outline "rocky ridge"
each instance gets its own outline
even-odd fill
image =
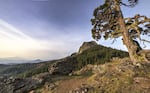
[[[88,49],[94,46],[98,45],[95,41],[92,41],[88,42],[84,42],[80,48],[79,49],[78,54],[79,54]]]

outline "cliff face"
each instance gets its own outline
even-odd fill
[[[80,47],[78,52],[79,54],[88,49],[94,46],[98,45],[95,41],[92,41],[88,42],[84,42],[81,47]]]

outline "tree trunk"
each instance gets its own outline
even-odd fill
[[[118,13],[118,24],[120,25],[120,29],[121,29],[123,33],[122,37],[123,35],[123,40],[124,46],[125,44],[128,50],[131,61],[133,61],[134,65],[136,62],[142,61],[146,61],[146,58],[141,57],[141,55],[138,55],[139,49],[138,51],[139,47],[130,36],[127,28],[126,27],[123,15],[120,7],[120,2],[119,4],[118,0],[114,0],[116,8],[116,10]]]

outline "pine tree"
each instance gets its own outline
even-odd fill
[[[105,0],[104,4],[102,5],[101,5],[95,9],[93,14],[94,18],[92,19],[91,20],[93,26],[92,33],[92,37],[97,40],[101,39],[101,37],[103,37],[107,40],[109,38],[113,38],[115,39],[119,37],[122,37],[123,44],[126,45],[127,49],[128,49],[129,55],[131,59],[134,63],[141,61],[147,61],[147,58],[143,55],[139,54],[142,49],[139,44],[138,41],[139,40],[146,42],[150,42],[149,41],[142,38],[141,39],[141,35],[150,35],[150,18],[136,14],[134,17],[124,18],[122,13],[121,6],[122,5],[129,7],[134,7],[138,2],[138,0],[128,0],[128,3],[124,3],[123,0]]]

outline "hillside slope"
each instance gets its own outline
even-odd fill
[[[110,59],[114,57],[118,57],[122,58],[123,57],[127,57],[128,55],[128,53],[120,50],[113,49],[109,47],[104,47],[106,46],[99,45],[95,42],[93,41],[89,41],[91,42],[84,42],[81,46],[78,52],[73,54],[72,55],[61,59],[49,61],[36,63],[26,63],[22,64],[4,65],[0,65],[0,76],[9,76],[26,77],[30,77],[37,74],[51,71],[51,70],[53,71],[58,65],[61,66],[61,64],[63,64],[63,66],[61,68],[59,67],[57,67],[61,69],[56,71],[60,72],[59,71],[63,72],[62,71],[64,65],[64,69],[65,68],[69,67],[65,65],[63,63],[70,63],[68,64],[71,68],[70,67],[70,71],[74,70],[78,70],[87,65],[88,64],[102,64],[110,61]]]
[[[7,73],[8,76],[12,76],[7,78],[3,77],[0,78],[1,83],[0,84],[0,88],[1,88],[4,90],[0,91],[0,93],[6,93],[9,91],[11,91],[13,93],[26,93],[32,90],[32,93],[52,93],[50,92],[58,93],[61,91],[60,93],[62,93],[62,89],[65,89],[64,92],[65,93],[69,92],[67,91],[72,91],[77,87],[83,84],[84,86],[83,82],[86,83],[86,81],[92,74],[93,76],[93,70],[90,70],[92,69],[86,71],[86,69],[82,71],[84,73],[80,73],[80,69],[84,68],[85,67],[90,64],[95,65],[97,65],[107,63],[114,57],[121,57],[119,58],[127,57],[128,55],[128,53],[123,51],[110,48],[102,46],[103,45],[98,45],[92,41],[92,43],[90,42],[84,42],[82,46],[81,46],[79,50],[81,52],[74,53],[70,56],[61,59],[50,61],[38,63],[28,64],[24,64],[14,65],[3,67],[5,68],[3,71],[1,70],[2,75]],[[72,86],[70,84],[74,82],[77,82],[71,87]],[[30,86],[27,85],[31,82],[32,82],[32,85]],[[66,86],[64,85],[70,86],[71,88],[64,87]],[[22,83],[19,87],[19,82],[23,82]],[[10,87],[10,89],[8,88],[6,87]],[[79,70],[79,73],[75,73],[78,72]],[[82,49],[82,53],[81,51]]]
[[[114,58],[111,62],[103,64],[97,65],[88,65],[84,67],[78,71],[76,71],[69,76],[62,77],[56,78],[51,80],[53,81],[45,83],[42,87],[35,90],[32,90],[32,92],[34,91],[35,93],[39,92],[40,93],[149,93],[150,89],[150,63],[146,63],[144,62],[136,64],[138,65],[133,65],[129,58],[125,58],[121,59],[117,58]]]

